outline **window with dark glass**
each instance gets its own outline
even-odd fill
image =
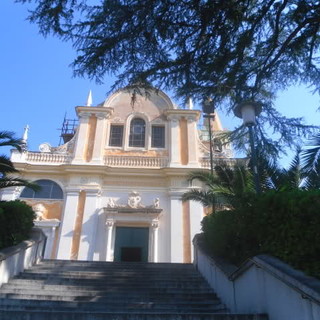
[[[145,147],[145,122],[143,119],[139,118],[136,118],[131,121],[130,129],[129,144],[130,147]]]
[[[164,148],[165,146],[165,130],[164,126],[152,126],[152,132],[151,147],[158,148]]]
[[[49,180],[38,180],[34,182],[40,186],[40,190],[35,191],[27,187],[24,188],[20,196],[20,198],[31,198],[52,199],[63,199],[63,192],[61,188],[58,184],[53,181]]]
[[[109,146],[115,146],[120,147],[122,146],[123,136],[123,126],[121,125],[111,125],[109,142]]]

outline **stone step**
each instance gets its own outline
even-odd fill
[[[95,267],[105,267],[119,269],[119,268],[124,269],[156,269],[164,271],[167,269],[173,270],[178,269],[184,270],[189,269],[194,270],[193,264],[189,263],[163,263],[141,262],[113,262],[91,261],[67,260],[43,260],[37,265],[40,266],[48,265],[53,266],[72,266]]]
[[[38,274],[22,273],[15,279],[25,279],[44,280],[56,278],[56,279],[67,280],[75,280],[73,281],[82,280],[87,281],[89,280],[99,282],[103,281],[105,283],[130,283],[134,284],[139,283],[143,284],[148,283],[172,283],[175,285],[179,283],[184,284],[189,284],[193,285],[200,284],[204,284],[205,282],[198,279],[192,279],[180,280],[175,278],[171,278],[159,279],[150,277],[138,278],[117,277],[103,276],[78,275],[72,274],[74,275],[69,275],[64,273],[58,274]]]
[[[207,291],[211,291],[209,286],[205,283],[195,283],[197,284],[189,283],[160,283],[162,282],[154,283],[131,283],[111,282],[95,281],[91,279],[65,279],[61,278],[43,279],[27,279],[20,278],[15,280],[14,284],[21,284],[25,280],[27,280],[30,286],[31,287],[37,285],[47,285],[45,284],[57,285],[78,286],[85,287],[89,286],[91,287],[95,287],[100,290],[104,290],[107,292],[118,289],[119,291],[123,291],[123,289],[130,291],[134,290],[141,291],[141,290],[163,292],[174,292],[178,291],[183,292],[193,290],[203,293]]]
[[[61,288],[61,286],[48,287],[40,288],[17,287],[13,287],[10,285],[6,285],[1,288],[0,294],[22,294],[26,295],[39,294],[40,291],[42,295],[61,296],[62,291],[64,297],[87,296],[92,297],[97,296],[102,297],[106,297],[110,300],[122,301],[132,299],[145,299],[161,301],[177,301],[181,300],[186,301],[192,300],[193,301],[203,301],[208,300],[213,301],[218,299],[215,294],[209,292],[195,295],[190,293],[168,293],[164,294],[153,292],[144,292],[140,293],[134,292],[124,292],[120,294],[116,294],[114,291],[112,295],[110,295],[110,292],[106,292],[103,290],[97,290],[85,288],[80,288],[74,287],[67,289]]]
[[[157,296],[153,297],[134,297],[127,295],[116,299],[105,294],[92,294],[88,293],[78,294],[76,292],[73,294],[64,294],[56,292],[48,292],[44,291],[40,293],[34,292],[0,292],[0,299],[13,299],[36,300],[65,301],[84,301],[88,302],[95,301],[100,301],[112,303],[126,303],[130,301],[138,301],[151,302],[155,304],[159,304],[166,303],[167,305],[178,304],[192,306],[198,304],[204,305],[207,304],[215,304],[220,303],[220,300],[207,298],[206,300],[200,299],[180,299],[170,300],[166,296],[158,297]]]
[[[12,298],[0,298],[0,308],[4,310],[44,310],[42,311],[51,310],[71,310],[83,311],[87,310],[108,312],[112,311],[117,312],[131,312],[138,311],[142,313],[145,312],[155,312],[159,311],[166,312],[196,312],[200,313],[203,312],[226,312],[225,306],[220,303],[213,303],[209,302],[205,303],[170,303],[172,304],[164,303],[141,302],[125,303],[120,302],[107,304],[104,300],[87,302],[88,301],[73,301],[43,300],[37,300],[38,296],[33,299],[23,299],[20,297]]]
[[[121,320],[266,320],[266,316],[258,315],[230,315],[208,284],[194,268],[192,264],[150,263],[120,263],[54,260],[46,260],[30,269],[23,272],[11,280],[0,289],[0,320],[94,320],[106,319]]]
[[[63,281],[57,281],[54,279],[45,282],[37,280],[34,281],[21,279],[15,279],[11,280],[8,286],[22,286],[23,291],[28,288],[36,289],[41,290],[47,286],[57,287],[53,290],[59,290],[59,286],[62,292],[68,290],[77,290],[79,287],[79,290],[86,290],[90,289],[102,291],[106,293],[112,294],[119,293],[130,293],[130,294],[135,292],[140,293],[147,292],[145,293],[166,294],[187,294],[192,291],[188,288],[166,287],[152,287],[148,290],[144,287],[129,286],[125,286],[110,287],[103,284],[92,284],[86,285],[83,283],[67,283]],[[207,287],[205,288],[199,288],[196,290],[196,294],[213,294],[212,290]]]
[[[42,312],[40,311],[14,311],[2,310],[0,307],[1,320],[45,320],[117,320],[266,320],[268,319],[266,315],[227,314],[195,313],[142,313],[132,312],[128,313],[100,312],[90,312],[64,311],[59,311],[57,310],[53,312],[47,311]]]
[[[175,272],[169,271],[171,272],[152,271],[152,272],[141,270],[118,270],[98,269],[91,268],[93,269],[71,268],[43,268],[39,269],[35,269],[27,270],[24,272],[34,274],[43,274],[48,272],[55,273],[59,273],[87,275],[102,275],[106,276],[129,277],[157,277],[168,278],[175,277],[178,279],[190,278],[191,279],[201,279],[201,276],[193,271],[195,270],[186,272],[184,271]]]
[[[195,281],[204,280],[200,276],[188,275],[181,274],[179,275],[154,274],[150,275],[141,273],[140,272],[135,274],[130,273],[128,274],[124,274],[104,272],[70,271],[66,270],[60,271],[56,270],[52,270],[29,270],[25,271],[20,275],[30,275],[41,276],[43,275],[52,277],[53,276],[81,277],[88,278],[88,277],[95,278],[118,279],[130,279],[132,280],[137,279],[137,281],[148,279],[163,281],[169,280],[182,281]]]

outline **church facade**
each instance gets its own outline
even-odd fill
[[[195,234],[200,232],[202,219],[206,210],[197,201],[181,202],[181,194],[198,185],[191,186],[186,177],[192,171],[210,167],[208,141],[206,131],[199,128],[201,112],[190,107],[182,109],[175,105],[167,95],[160,91],[152,91],[146,98],[138,94],[133,105],[131,92],[120,90],[109,97],[102,103],[96,106],[87,105],[76,107],[77,121],[71,131],[66,130],[63,135],[65,143],[57,147],[53,147],[46,143],[41,144],[37,152],[26,150],[21,153],[13,150],[11,159],[24,178],[37,182],[43,188],[36,192],[26,188],[5,189],[2,195],[3,200],[21,199],[34,207],[37,217],[35,225],[43,229],[47,237],[45,257],[57,259],[112,261],[187,262],[192,262],[192,240]],[[216,138],[214,142],[214,155],[215,161],[231,158],[231,149],[227,146],[221,146]],[[214,136],[223,129],[217,116],[215,121],[209,124]]]

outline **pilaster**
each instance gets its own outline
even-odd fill
[[[193,239],[195,235],[201,232],[201,228],[200,221],[202,221],[203,217],[203,207],[201,203],[194,201],[189,201],[190,221],[190,230],[191,250],[191,260],[193,260],[194,253],[193,250],[194,248],[192,244]]]
[[[77,139],[75,145],[74,158],[72,162],[75,163],[83,163],[84,161],[84,156],[85,148],[87,141],[89,123],[89,119],[91,115],[91,113],[87,112],[81,112],[77,115],[79,115],[79,126]]]
[[[175,116],[172,116],[168,117],[169,121],[170,137],[170,143],[169,141],[170,149],[170,153],[169,166],[171,167],[180,166],[180,154],[179,149],[180,143],[179,138],[180,136],[179,117]]]
[[[84,209],[83,222],[81,231],[81,235],[78,256],[78,260],[93,260],[93,255],[95,247],[99,211],[97,208],[97,202],[100,195],[100,189],[85,189],[86,195],[85,205]]]
[[[106,252],[106,261],[112,262],[114,259],[113,241],[114,235],[114,231],[115,229],[114,224],[115,224],[114,220],[112,220],[108,219],[106,222],[107,231],[107,235]]]
[[[159,245],[158,240],[159,222],[157,221],[152,221],[152,222],[149,229],[151,232],[152,244],[152,248],[151,252],[152,254],[151,261],[157,263],[158,261],[158,247]]]
[[[106,142],[107,130],[107,121],[106,119],[108,118],[109,114],[101,112],[98,113],[96,113],[97,121],[97,122],[94,145],[92,157],[92,161],[90,162],[97,164],[103,164],[104,147]]]
[[[171,253],[170,262],[175,263],[183,263],[183,214],[181,198],[181,193],[171,193],[170,196],[170,233]]]
[[[62,221],[60,239],[58,246],[57,259],[70,259],[71,250],[75,223],[77,212],[78,201],[80,190],[78,189],[67,189],[66,194],[65,206],[63,214]]]
[[[189,166],[194,167],[192,166],[198,167],[198,150],[193,146],[197,146],[197,128],[196,124],[201,114],[201,112],[197,110],[173,109],[167,109],[164,113],[169,121],[169,130],[170,134],[169,145],[170,157],[169,166],[172,167]],[[187,131],[184,124],[187,119]],[[185,134],[181,131],[181,127],[184,128]],[[183,156],[184,159],[182,159],[182,152]]]
[[[188,166],[200,167],[199,166],[198,143],[196,117],[197,116],[191,115],[187,117],[187,122],[188,142]]]

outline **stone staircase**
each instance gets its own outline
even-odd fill
[[[229,313],[206,282],[194,268],[191,264],[149,263],[121,263],[44,260],[39,264],[23,272],[0,288],[0,320],[127,320],[267,320],[267,315],[237,315]]]

